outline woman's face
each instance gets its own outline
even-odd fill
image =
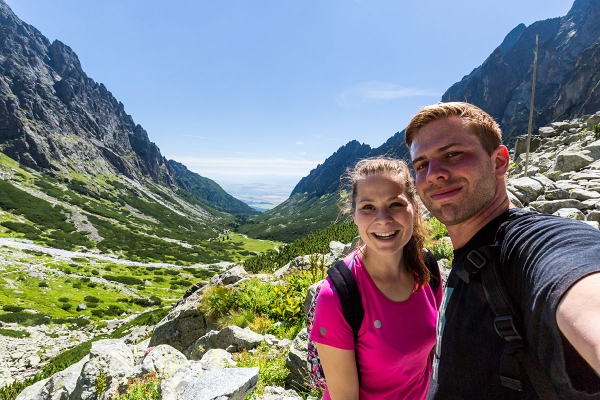
[[[354,220],[362,240],[366,246],[369,253],[375,253],[381,256],[393,255],[401,252],[412,236],[414,219],[416,215],[416,205],[412,203],[406,194],[400,176],[385,173],[368,176],[359,180],[356,185],[355,208],[353,215]]]

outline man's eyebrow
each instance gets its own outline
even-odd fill
[[[438,154],[448,150],[449,149],[455,146],[459,146],[464,144],[462,143],[457,142],[453,142],[439,148],[435,150],[435,153]],[[428,158],[424,156],[422,156],[415,158],[412,162],[413,166],[414,165],[419,162],[424,160]]]

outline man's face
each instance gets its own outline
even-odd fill
[[[490,205],[494,198],[496,190],[496,178],[494,170],[493,156],[488,155],[475,135],[463,123],[459,117],[452,116],[429,123],[419,130],[412,143],[410,150],[416,177],[416,188],[423,203],[436,218],[446,225],[450,226],[462,223],[477,215]]]

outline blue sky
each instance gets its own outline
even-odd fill
[[[515,25],[566,15],[573,0],[422,0],[418,1],[364,0],[223,0],[219,1],[89,0],[5,0],[20,19],[40,30],[49,40],[60,40],[75,50],[88,77],[104,84],[125,107],[126,112],[147,130],[150,140],[156,143],[165,157],[182,162],[191,170],[216,181],[238,198],[259,197],[276,203],[285,199],[298,181],[345,143],[354,139],[377,148],[396,132],[402,130],[419,107],[439,101],[444,91],[483,62]]]

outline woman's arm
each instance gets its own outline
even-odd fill
[[[321,362],[325,376],[330,396],[332,400],[359,400],[359,388],[355,354],[355,350],[344,350],[322,344],[316,343],[317,349]]]

